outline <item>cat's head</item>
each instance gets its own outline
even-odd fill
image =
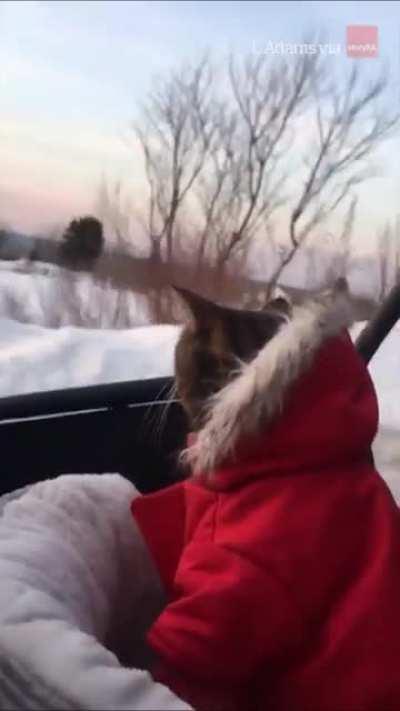
[[[282,324],[287,320],[290,310],[289,304],[282,298],[272,300],[263,311],[239,310],[217,304],[188,290],[174,287],[187,308],[189,317],[177,343],[175,353],[175,376],[178,395],[194,430],[201,428],[205,410],[209,398],[227,384],[242,363],[251,360],[264,344],[274,336]]]

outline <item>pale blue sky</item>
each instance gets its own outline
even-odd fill
[[[141,98],[148,87],[153,75],[207,48],[216,53],[226,54],[230,50],[245,52],[270,40],[293,41],[302,37],[308,28],[324,29],[328,42],[343,42],[347,24],[378,24],[381,53],[400,67],[400,2],[260,2],[176,1],[130,2],[32,1],[19,2],[3,2],[0,6],[1,103],[3,111],[26,117],[26,113],[38,118],[95,120],[100,125],[128,121],[132,115],[136,100]]]
[[[378,60],[359,60],[373,70],[383,61],[390,61],[394,81],[393,102],[400,104],[400,2],[245,2],[166,2],[70,2],[52,1],[1,2],[0,8],[0,153],[2,168],[0,179],[0,215],[22,227],[34,229],[66,217],[71,210],[90,209],[98,180],[103,171],[124,175],[135,156],[130,156],[120,138],[134,116],[139,101],[145,97],[153,76],[200,54],[205,48],[222,57],[229,52],[247,52],[271,40],[293,41],[301,39],[306,30],[324,30],[325,41],[344,44],[346,25],[351,24],[377,24],[379,29],[380,56]],[[338,62],[349,62],[344,52]]]

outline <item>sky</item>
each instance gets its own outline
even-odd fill
[[[66,221],[71,216],[92,210],[96,202],[99,186],[103,175],[112,180],[121,179],[134,190],[140,190],[142,160],[138,146],[127,144],[131,124],[155,77],[198,57],[207,49],[218,59],[231,53],[240,55],[259,50],[270,41],[298,42],[306,31],[324,31],[324,41],[343,44],[343,54],[332,62],[360,61],[367,73],[390,65],[393,87],[391,98],[394,109],[400,108],[400,2],[328,2],[310,1],[280,2],[228,1],[131,2],[39,1],[10,2],[2,0],[0,9],[0,221],[29,232],[37,232]],[[396,150],[392,146],[380,152],[379,174],[362,189],[366,208],[363,218],[365,229],[397,215],[400,178]],[[350,24],[378,25],[379,34],[379,57],[374,59],[349,60],[345,55],[344,45],[346,28]]]

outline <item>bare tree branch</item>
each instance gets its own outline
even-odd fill
[[[366,86],[362,83],[359,71],[355,67],[349,77],[341,95],[336,89],[331,91],[330,105],[324,110],[325,98],[323,103],[318,97],[315,113],[316,130],[318,141],[313,158],[307,157],[307,176],[299,196],[291,212],[289,223],[290,248],[271,279],[276,284],[285,268],[292,260],[300,246],[311,232],[328,218],[352,193],[352,189],[372,174],[364,162],[376,148],[382,140],[390,135],[399,122],[399,113],[389,115],[387,111],[376,111],[376,104],[386,88],[388,82],[382,77]]]
[[[215,154],[207,165],[207,174],[201,185],[204,220],[200,241],[200,260],[204,258],[206,244],[213,246],[213,258],[220,269],[230,260],[237,251],[243,253],[245,243],[250,241],[261,228],[266,232],[273,215],[285,202],[284,190],[288,172],[281,169],[294,137],[294,120],[305,108],[312,95],[312,88],[320,70],[320,60],[318,56],[304,55],[293,64],[284,59],[272,62],[266,55],[250,56],[241,63],[235,63],[231,57],[229,64],[229,76],[232,100],[224,106],[225,120],[216,119],[217,125],[224,127],[219,131]]]
[[[344,266],[348,258],[351,233],[353,229],[358,185],[371,176],[369,159],[374,150],[398,125],[398,116],[379,109],[379,102],[387,87],[386,78],[367,83],[355,64],[345,83],[335,83],[322,55],[318,53],[276,58],[262,53],[238,60],[231,58],[227,66],[228,82],[221,82],[209,59],[167,76],[150,95],[136,130],[143,154],[148,191],[146,222],[152,256],[162,262],[184,258],[201,267],[216,267],[218,272],[244,269],[254,237],[262,237],[271,244],[270,236],[278,213],[290,201],[286,241],[271,280],[273,287],[306,240],[327,224],[334,213],[343,213],[342,232],[337,235]],[[303,167],[296,173],[297,155],[304,155]]]
[[[144,155],[147,181],[149,187],[148,230],[152,246],[160,253],[161,245],[165,243],[167,259],[171,259],[173,254],[174,233],[178,214],[187,196],[202,170],[212,144],[215,128],[212,118],[213,100],[211,96],[212,73],[208,60],[204,59],[198,66],[173,75],[150,96],[144,112],[145,124],[143,129],[139,123],[135,127]]]

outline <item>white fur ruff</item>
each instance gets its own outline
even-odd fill
[[[279,413],[285,394],[305,369],[309,367],[314,357],[324,342],[350,326],[355,320],[348,291],[340,288],[302,305],[293,307],[292,317],[260,351],[250,363],[243,365],[237,377],[211,398],[205,425],[199,433],[194,444],[185,452],[184,457],[191,467],[194,475],[210,475],[220,463],[232,454],[239,438],[247,434],[255,434]]]

